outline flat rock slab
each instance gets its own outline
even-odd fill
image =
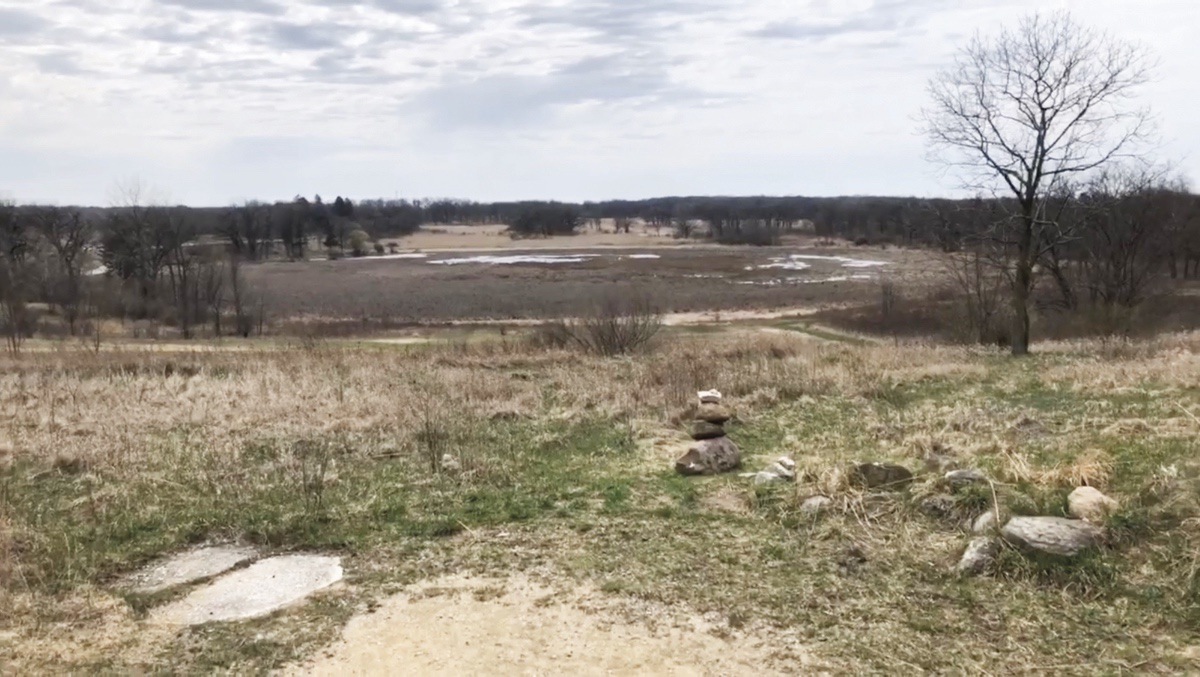
[[[262,560],[245,569],[227,575],[193,592],[186,597],[165,607],[155,614],[156,620],[167,624],[196,625],[204,623],[243,620],[267,615],[301,600],[341,580],[344,574],[338,557],[303,555],[289,555]]]
[[[129,589],[133,592],[143,594],[151,594],[174,587],[191,583],[216,576],[256,557],[258,553],[253,548],[237,546],[209,546],[186,551],[162,560],[135,574],[128,579]]]
[[[1083,521],[1048,517],[1014,517],[1002,528],[1001,535],[1008,541],[1028,550],[1064,557],[1073,557],[1098,545],[1103,537],[1104,531],[1100,528]]]

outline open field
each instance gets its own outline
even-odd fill
[[[638,222],[632,226],[630,232],[615,232],[612,219],[605,219],[599,228],[590,226],[581,228],[577,235],[568,237],[513,239],[505,224],[480,225],[459,225],[427,224],[411,235],[397,238],[385,238],[386,242],[395,242],[400,248],[426,251],[576,249],[599,248],[632,248],[665,247],[677,248],[696,244],[674,238],[670,227],[656,229]]]
[[[516,638],[564,637],[599,666],[625,666],[601,627],[630,642],[624,658],[659,656],[665,669],[688,641],[712,671],[950,672],[1161,673],[1200,670],[1200,606],[1197,436],[1200,430],[1200,334],[1179,334],[1144,343],[1063,343],[1039,345],[1040,355],[1019,362],[983,349],[824,340],[791,321],[770,321],[767,333],[751,322],[706,332],[672,330],[655,351],[613,360],[533,347],[518,333],[470,342],[385,346],[315,341],[254,343],[239,351],[33,352],[0,361],[0,652],[8,672],[259,672],[286,665],[317,670],[368,660],[362,636],[387,637],[391,657],[418,656],[453,672],[458,649],[436,639],[476,627],[480,639],[518,613],[573,631],[539,636],[529,625],[511,629]],[[181,594],[136,595],[116,587],[123,576],[159,555],[207,541],[248,543],[270,552],[317,552],[342,556],[347,581],[300,605],[259,620],[179,628],[156,625],[154,611]],[[951,570],[968,538],[965,524],[997,498],[1014,514],[1064,514],[1066,493],[1085,482],[1120,500],[1100,550],[1071,562],[1034,560],[1006,548],[993,575],[961,580]],[[736,416],[730,430],[751,472],[788,453],[799,463],[798,483],[757,487],[743,477],[683,478],[670,465],[687,443],[683,425],[698,388],[721,388]],[[938,475],[922,470],[935,454],[994,477],[991,489],[959,493],[943,515],[922,512],[923,499],[942,490]],[[860,461],[895,461],[918,473],[908,492],[865,493],[847,483],[846,467]],[[401,626],[424,618],[425,633],[386,633],[370,616],[375,609]],[[814,517],[799,510],[804,499],[820,493],[833,499],[828,512]],[[457,471],[441,463],[444,453],[458,460]],[[447,617],[465,624],[435,631]]]
[[[769,248],[695,247],[647,249],[569,249],[561,243],[572,238],[555,238],[558,247],[534,250],[419,252],[390,257],[285,263],[275,262],[247,267],[247,278],[262,294],[272,315],[286,318],[301,317],[316,321],[346,319],[396,325],[482,319],[503,320],[570,316],[609,294],[647,297],[665,312],[826,307],[877,299],[879,279],[903,279],[914,286],[929,278],[929,254],[912,250],[801,245]]]

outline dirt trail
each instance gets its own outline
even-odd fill
[[[738,632],[698,617],[681,617],[661,609],[618,609],[612,597],[589,588],[562,592],[520,577],[499,581],[456,576],[432,582],[390,599],[372,613],[351,619],[339,643],[311,662],[287,671],[293,675],[356,675],[379,674],[446,675],[670,675],[789,674],[807,663],[799,640],[774,637],[768,645],[762,637],[734,637]],[[632,619],[631,615],[654,619],[656,628]]]

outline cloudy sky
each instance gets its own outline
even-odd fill
[[[137,179],[173,202],[206,205],[319,193],[326,196],[602,199],[678,194],[863,194],[930,195],[953,192],[956,182],[926,163],[916,121],[927,80],[977,28],[987,30],[1039,7],[1072,9],[1078,19],[1151,46],[1161,65],[1143,95],[1156,113],[1162,140],[1157,152],[1200,181],[1200,127],[1197,123],[1200,5],[1192,0],[347,0],[0,0],[0,197],[26,202],[108,204],[118,185]]]

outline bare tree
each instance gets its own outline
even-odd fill
[[[85,261],[93,235],[92,225],[79,210],[53,207],[37,207],[28,209],[28,215],[33,229],[53,252],[53,273],[49,281],[48,300],[60,306],[72,336],[77,335],[78,323],[84,299],[83,277]]]
[[[990,235],[1010,252],[1005,273],[1010,277],[1014,325],[1012,353],[1019,356],[1029,351],[1031,299],[1035,266],[1047,244],[1069,236],[1059,231],[1047,200],[1058,188],[1118,158],[1133,156],[1151,128],[1147,111],[1132,104],[1131,97],[1148,78],[1149,63],[1140,47],[1078,24],[1068,13],[1025,17],[1014,29],[1005,29],[993,37],[976,36],[959,54],[954,64],[929,82],[930,104],[922,113],[935,159],[959,174],[969,188],[1015,197],[1015,212]]]
[[[29,328],[28,302],[33,284],[29,261],[30,245],[29,234],[13,205],[0,202],[0,329],[4,331],[7,347],[14,353],[19,351]]]
[[[1081,261],[1083,281],[1091,301],[1103,307],[1131,309],[1153,292],[1157,281],[1167,273],[1163,252],[1164,242],[1186,199],[1186,188],[1181,180],[1168,178],[1167,170],[1150,168],[1115,166],[1104,171],[1091,181],[1082,197],[1082,218],[1087,222],[1086,237],[1081,238]]]
[[[199,286],[205,307],[213,324],[213,335],[216,339],[222,336],[222,327],[221,323],[225,300],[224,288],[226,272],[224,263],[218,259],[210,259],[201,264]]]
[[[273,209],[268,205],[256,202],[247,202],[243,205],[232,207],[222,215],[219,230],[228,240],[235,253],[251,261],[266,259],[270,256],[272,245],[272,229]]]
[[[228,275],[229,299],[234,313],[235,329],[238,335],[248,339],[254,327],[254,318],[250,311],[254,301],[241,273],[241,259],[235,254],[229,258]]]

